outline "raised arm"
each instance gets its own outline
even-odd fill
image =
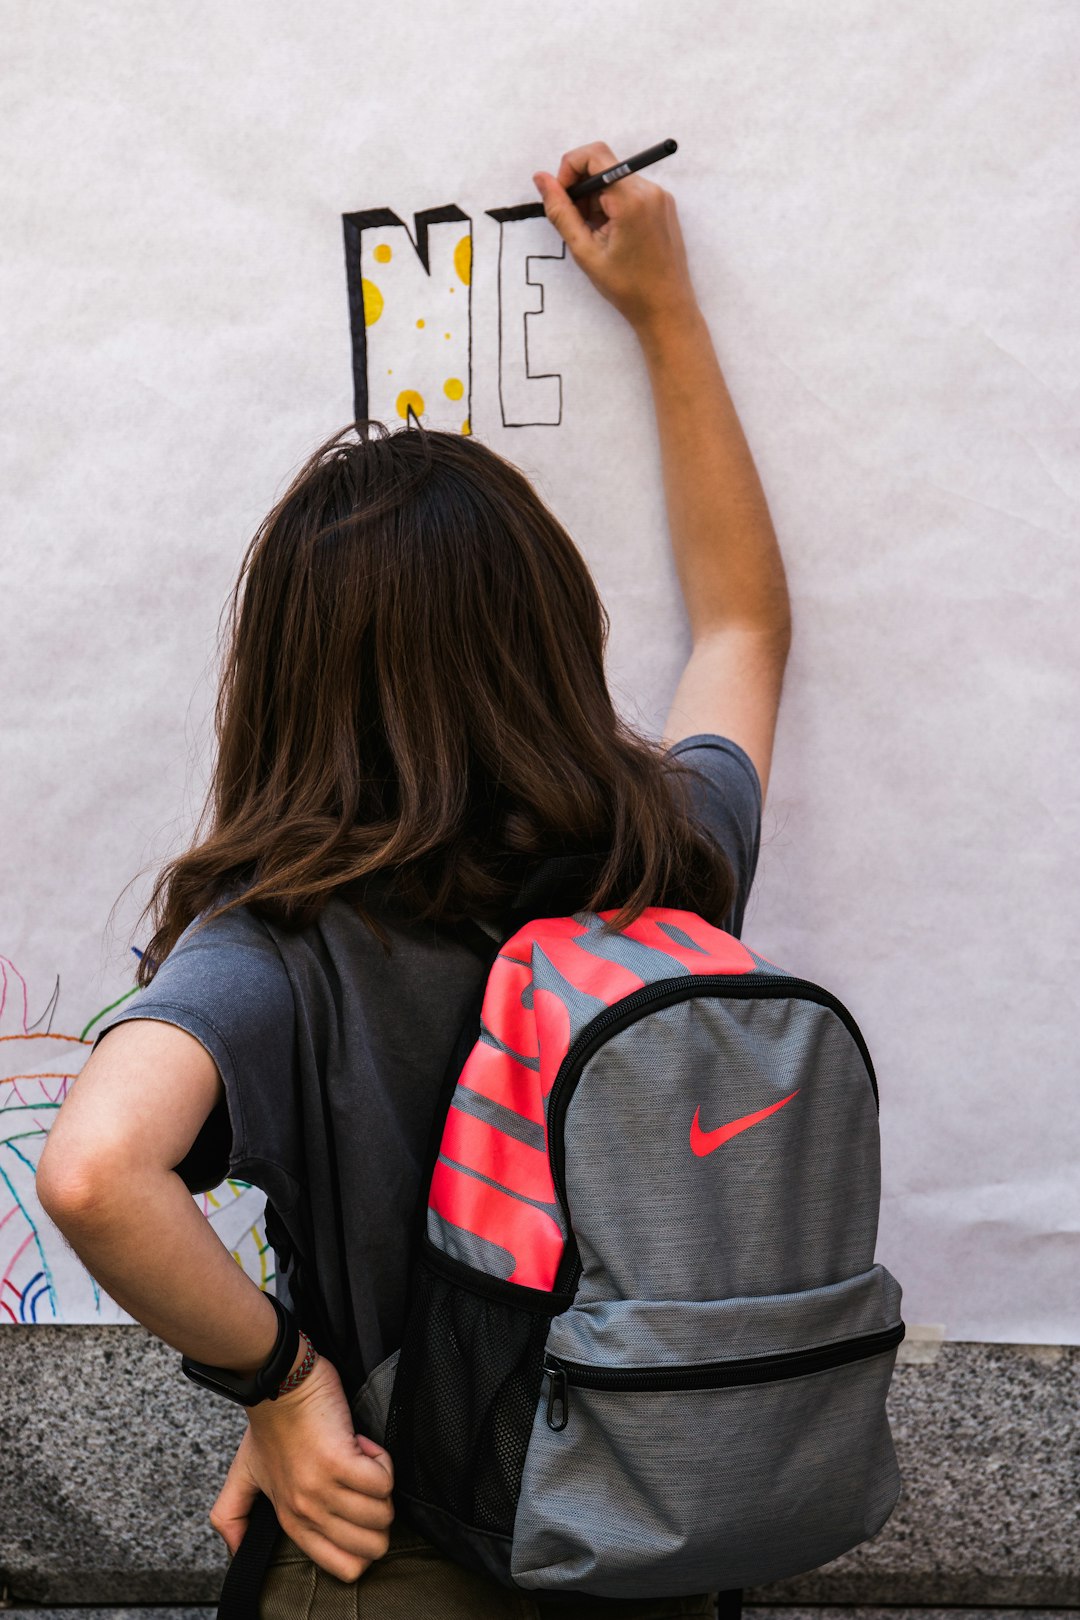
[[[718,733],[738,743],[753,759],[765,796],[783,677],[791,639],[790,605],[783,563],[761,483],[692,285],[674,199],[665,189],[635,173],[578,206],[565,191],[577,179],[612,166],[618,158],[605,143],[595,142],[564,155],[557,177],[541,171],[534,177],[550,219],[597,290],[623,314],[636,332],[648,370],[657,422],[671,542],[694,645],[674,695],[664,732],[665,745],[698,732]]]

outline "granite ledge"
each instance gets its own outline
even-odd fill
[[[176,1353],[139,1325],[3,1326],[0,1434],[8,1485],[0,1515],[0,1579],[9,1588],[9,1614],[33,1605],[96,1607],[146,1605],[165,1620],[166,1606],[215,1608],[229,1557],[207,1517],[245,1425],[244,1413],[184,1380]],[[889,1521],[871,1542],[807,1575],[747,1592],[748,1607],[793,1616],[806,1605],[826,1620],[824,1605],[854,1606],[1073,1609],[1080,1607],[1080,1348],[949,1342],[919,1349],[918,1359],[899,1363],[888,1403],[905,1489]]]

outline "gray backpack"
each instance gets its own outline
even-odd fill
[[[450,1058],[419,1218],[402,1347],[370,1374],[353,1407],[358,1428],[386,1444],[394,1461],[396,1511],[453,1559],[521,1591],[642,1599],[757,1586],[810,1571],[876,1534],[901,1491],[885,1402],[903,1329],[900,1285],[874,1258],[879,1207],[878,1087],[866,1045],[852,1016],[829,991],[780,969],[693,911],[652,906],[621,933],[606,930],[614,910],[531,919],[502,941],[462,925],[489,969]]]

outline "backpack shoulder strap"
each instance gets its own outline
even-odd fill
[[[453,934],[474,951],[484,962],[489,970],[507,936],[500,929],[497,935],[473,918],[465,918],[450,924],[440,924],[444,931]]]
[[[260,1491],[253,1501],[245,1533],[227,1568],[218,1601],[217,1620],[259,1620],[261,1593],[281,1531],[272,1500]]]
[[[446,931],[454,934],[477,953],[490,969],[502,946],[520,927],[537,917],[570,915],[579,909],[594,883],[605,851],[595,850],[550,856],[538,862],[519,886],[500,924],[492,926],[492,933],[476,919],[467,918],[439,925]]]

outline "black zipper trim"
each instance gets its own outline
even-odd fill
[[[561,1431],[568,1419],[568,1387],[577,1387],[597,1390],[651,1392],[714,1389],[741,1386],[804,1376],[882,1354],[898,1345],[905,1338],[905,1324],[901,1321],[883,1330],[805,1349],[696,1365],[613,1368],[567,1361],[546,1352],[543,1369],[549,1380],[547,1419],[551,1428]]]
[[[559,1295],[573,1295],[580,1275],[580,1261],[569,1218],[565,1186],[565,1150],[563,1131],[566,1110],[585,1063],[609,1036],[636,1020],[645,1009],[659,1008],[706,993],[739,999],[788,996],[813,1001],[832,1010],[841,1020],[855,1042],[866,1067],[877,1112],[879,1108],[878,1088],[873,1065],[864,1039],[851,1013],[833,994],[813,982],[785,974],[756,973],[685,975],[650,982],[599,1013],[572,1039],[554,1080],[548,1104],[549,1151],[556,1194],[567,1221],[567,1240],[552,1291]]]

